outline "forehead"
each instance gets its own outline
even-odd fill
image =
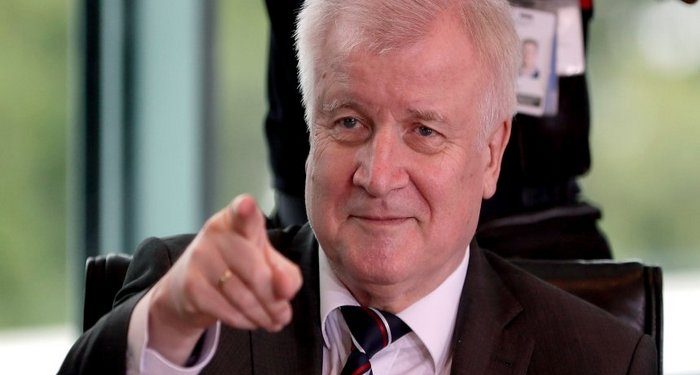
[[[317,109],[321,110],[334,102],[360,99],[379,105],[389,104],[419,111],[426,109],[419,105],[444,108],[457,103],[463,108],[473,104],[483,86],[480,80],[480,66],[470,40],[456,22],[441,22],[435,24],[426,35],[403,47],[380,51],[373,51],[358,46],[349,53],[341,53],[338,46],[330,44],[326,50],[325,65],[319,65],[316,84],[318,95]]]

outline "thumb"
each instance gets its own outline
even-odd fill
[[[279,253],[273,248],[268,249],[268,261],[273,271],[273,289],[276,298],[280,299],[289,300],[298,292],[303,282],[301,272],[298,266]]]
[[[265,246],[267,239],[265,220],[253,197],[244,193],[235,198],[230,206],[231,216],[231,227],[236,233],[249,240],[255,244],[261,247]]]

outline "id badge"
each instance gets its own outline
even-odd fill
[[[556,48],[557,74],[560,76],[570,76],[583,74],[585,71],[585,62],[584,49],[583,28],[581,12],[578,1],[574,1],[569,4],[564,4],[560,6],[557,12],[557,43]]]
[[[517,85],[517,109],[519,113],[537,116],[555,114],[558,94],[555,52],[557,16],[553,13],[541,10],[512,6],[511,11],[517,32],[521,41],[521,62],[518,74]]]

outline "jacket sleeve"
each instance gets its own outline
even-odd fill
[[[657,351],[656,346],[651,337],[647,335],[643,335],[638,343],[630,364],[628,374],[633,375],[656,375],[661,373],[659,370],[657,360]]]
[[[90,329],[81,335],[68,353],[58,373],[63,374],[125,374],[126,368],[127,339],[130,318],[135,305],[156,282],[168,271],[174,262],[182,253],[191,240],[193,236],[179,236],[168,239],[149,238],[142,243],[135,253],[128,270],[121,290],[117,293],[112,311],[103,317]]]

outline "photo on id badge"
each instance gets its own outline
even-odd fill
[[[553,69],[554,44],[556,24],[556,17],[553,13],[529,8],[512,7],[512,13],[517,31],[521,41],[521,54],[522,60],[518,71],[517,90],[518,112],[535,116],[542,116],[545,111],[548,87]]]

